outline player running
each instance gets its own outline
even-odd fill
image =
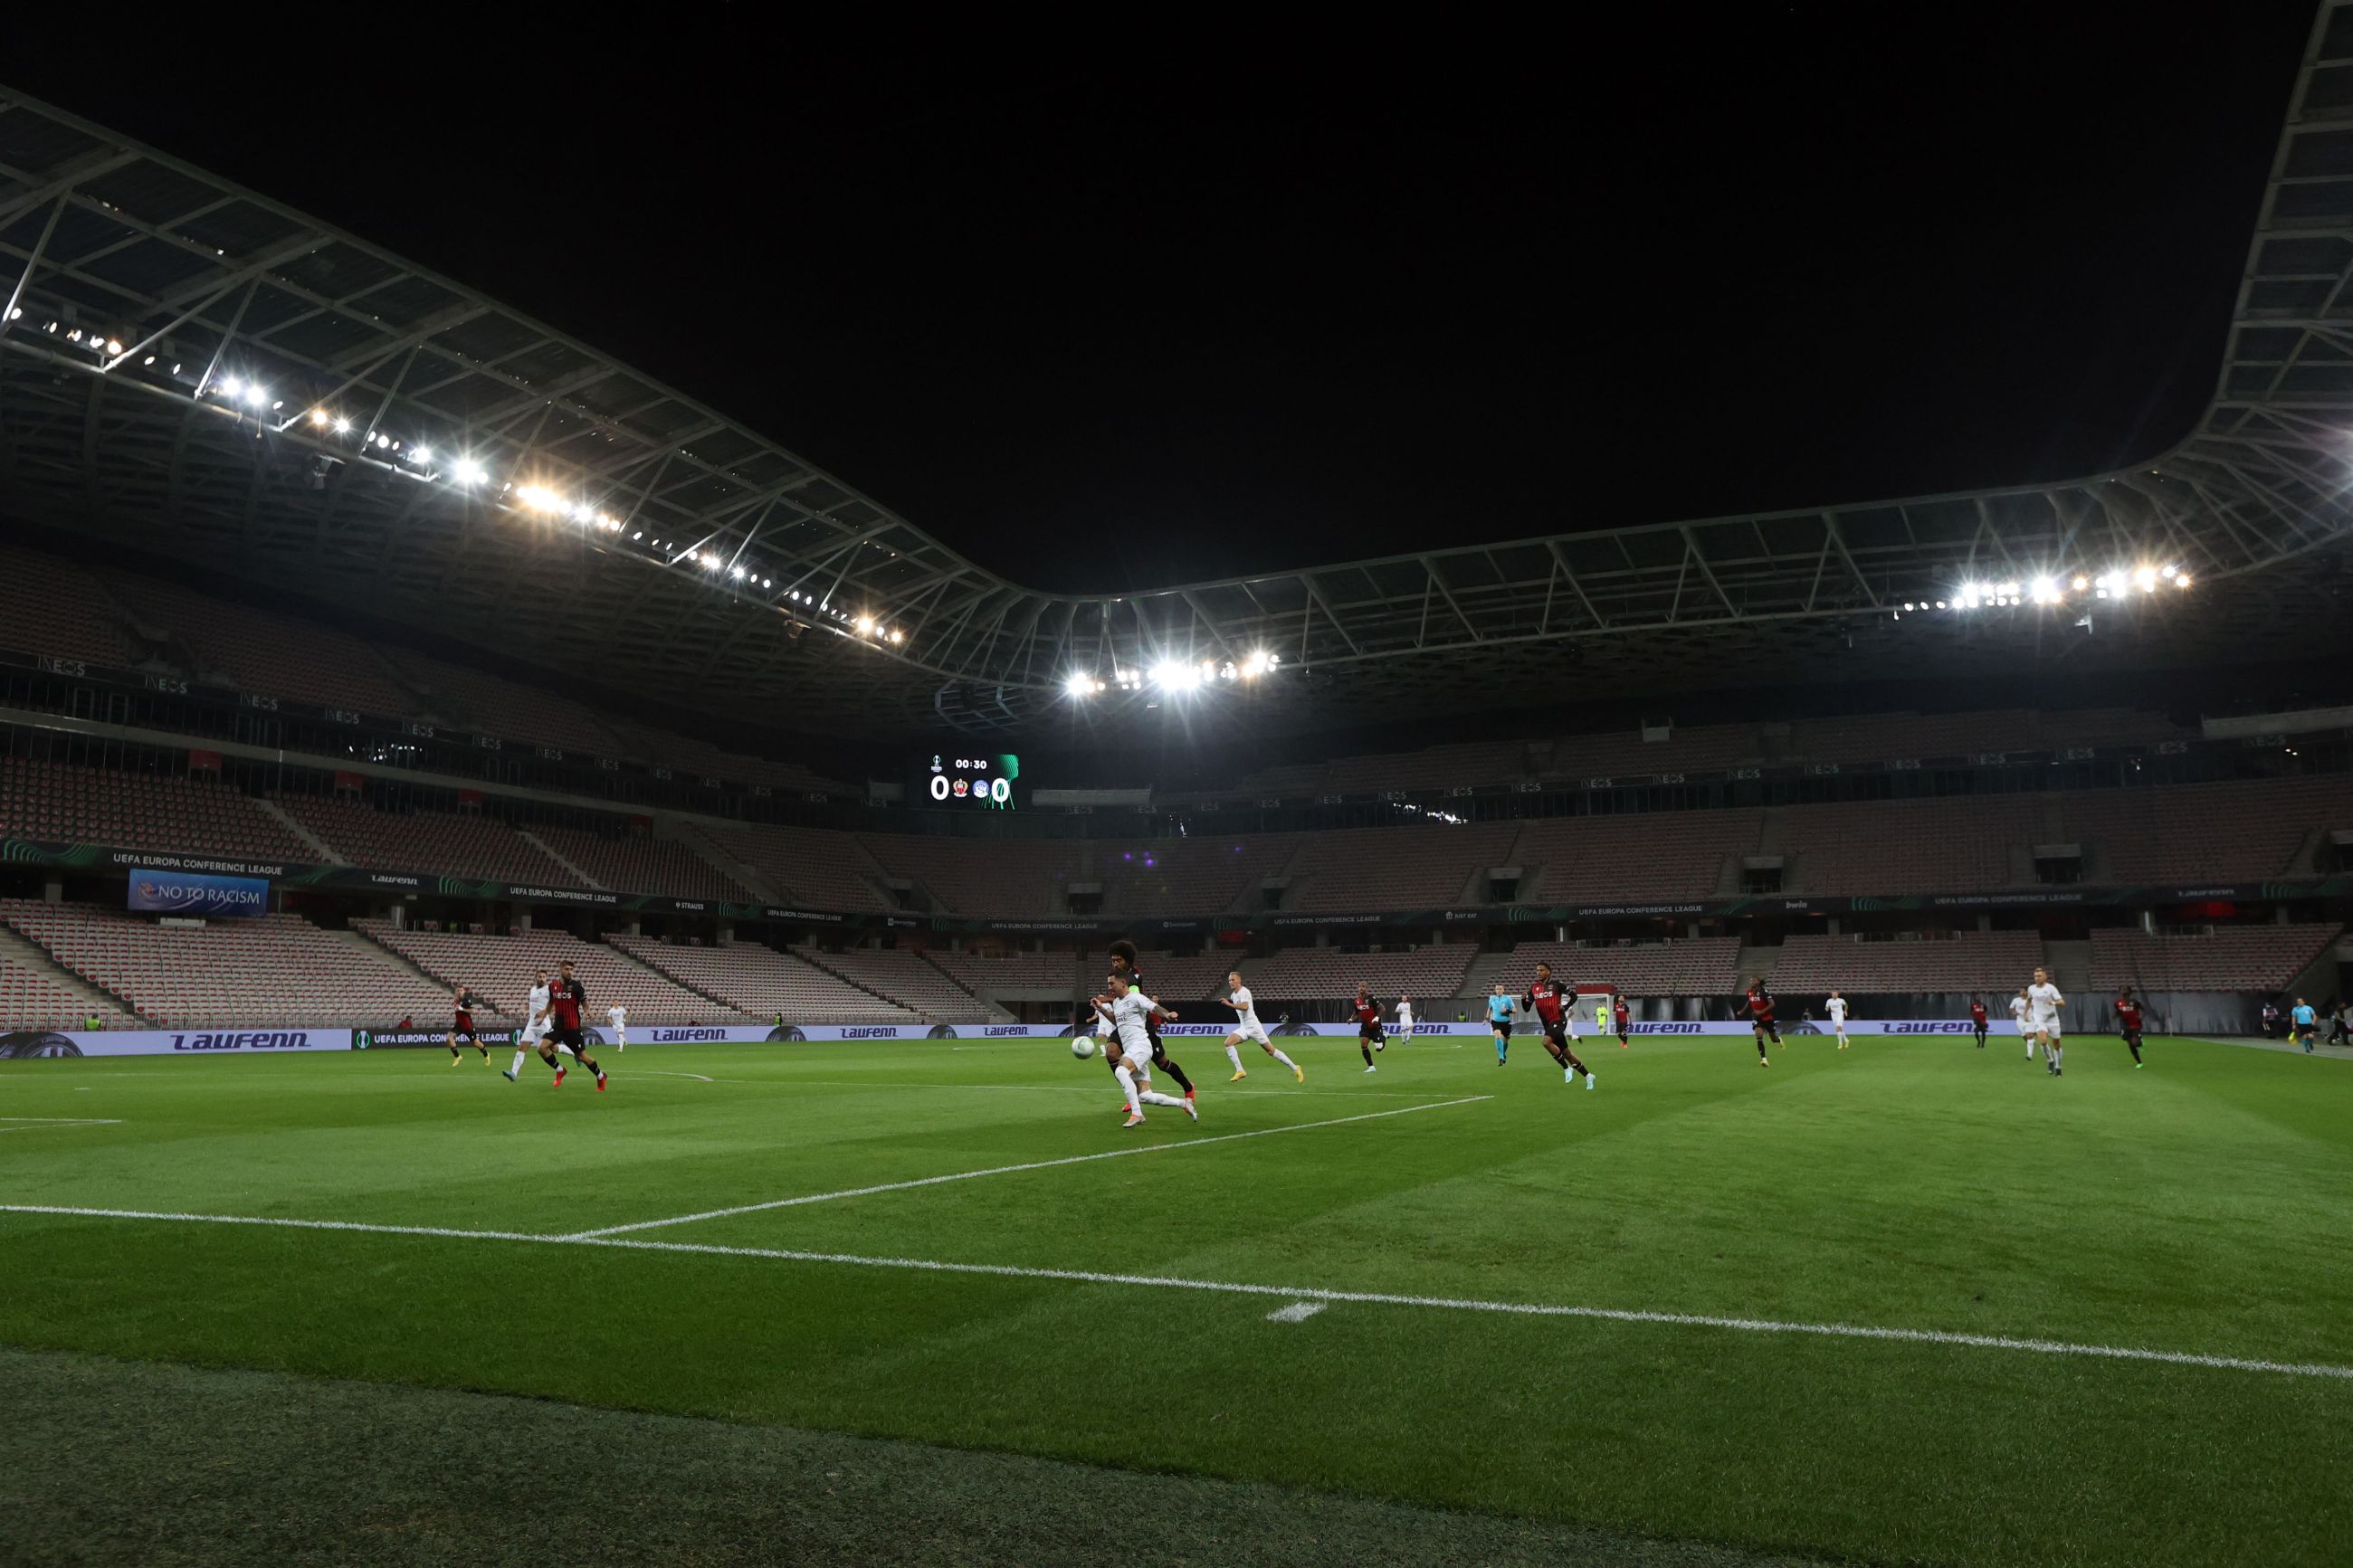
[[[1834,990],[1830,993],[1825,1004],[1827,1013],[1834,1029],[1838,1050],[1849,1049],[1850,1043],[1845,1026],[1849,1005],[1839,991]]]
[[[1625,997],[1620,994],[1613,998],[1611,1009],[1617,1036],[1620,1041],[1621,1048],[1630,1048],[1630,1009]]]
[[[1499,1068],[1505,1066],[1515,1011],[1515,1000],[1506,994],[1504,985],[1496,984],[1487,1003],[1487,1015],[1489,1025],[1494,1036]]]
[[[1175,1011],[1157,1006],[1155,999],[1155,1008],[1145,1011],[1145,1023],[1151,1046],[1151,1063],[1168,1074],[1180,1086],[1188,1100],[1194,1097],[1196,1088],[1184,1071],[1166,1053],[1159,1031],[1159,1021],[1176,1022],[1179,1016]],[[1137,951],[1133,942],[1122,939],[1110,943],[1109,951],[1113,969],[1124,974],[1130,988],[1143,994],[1146,984],[1137,969]]]
[[[1359,1026],[1358,1033],[1360,1050],[1368,1074],[1377,1070],[1371,1058],[1376,1049],[1385,1050],[1386,1039],[1380,1005],[1369,996],[1366,987],[1360,984],[1351,1007]]]
[[[1576,1037],[1574,1021],[1576,991],[1555,982],[1550,963],[1540,961],[1536,967],[1536,978],[1521,999],[1522,1006],[1535,1013],[1548,1053],[1564,1068],[1564,1083],[1573,1082],[1577,1074],[1583,1073],[1588,1091],[1596,1087],[1595,1076],[1576,1056],[1571,1043]]]
[[[607,1016],[617,1050],[626,1051],[626,1031],[628,1009],[625,1004],[617,1002],[607,1008]]]
[[[515,1048],[510,1068],[501,1074],[512,1082],[519,1082],[519,1073],[528,1050],[538,1047],[548,1026],[552,999],[548,972],[543,969],[535,972],[535,981],[524,1011],[524,1023],[516,1035]]]
[[[2021,987],[2008,1005],[2017,1032],[2025,1041],[2025,1058],[2031,1063],[2035,1056],[2035,1038],[2029,1021],[2030,1002],[2027,988]]]
[[[2034,972],[2034,982],[2027,988],[2028,1016],[2043,1051],[2046,1067],[2052,1077],[2063,1076],[2063,1047],[2060,1010],[2064,1005],[2064,998],[2051,982],[2046,969],[2039,967]]]
[[[2133,987],[2128,984],[2124,986],[2113,1005],[2118,1019],[2122,1037],[2132,1055],[2137,1068],[2144,1066],[2140,1051],[2143,1018],[2141,1006],[2135,995]]]
[[[2316,1012],[2302,996],[2298,996],[2290,1015],[2292,1035],[2302,1046],[2306,1054],[2314,1054],[2317,1024]]]
[[[1409,1042],[1415,1034],[1415,1019],[1411,999],[1401,994],[1395,1005],[1398,1029],[1400,1037]]]
[[[1977,1048],[1984,1049],[1988,1032],[1988,1012],[1981,999],[1972,994],[1969,1005],[1970,1023],[1975,1037]]]
[[[479,1037],[471,1012],[478,999],[470,987],[459,984],[453,992],[453,1026],[447,1040],[454,1066],[462,1058],[458,1042],[461,1037],[476,1047],[485,1062],[489,1059],[487,1047]]]
[[[559,966],[559,975],[551,995],[551,1021],[547,1031],[541,1040],[539,1053],[543,1060],[554,1068],[554,1087],[560,1088],[568,1070],[556,1056],[559,1049],[568,1053],[594,1074],[599,1093],[607,1089],[607,1075],[587,1052],[581,1026],[586,1001],[584,988],[575,974],[572,961],[563,961]]]
[[[1254,1040],[1268,1055],[1292,1070],[1299,1082],[1303,1084],[1303,1070],[1282,1051],[1273,1046],[1266,1027],[1256,1016],[1253,995],[1243,983],[1241,974],[1237,970],[1227,976],[1229,990],[1223,1003],[1237,1014],[1237,1025],[1225,1039],[1224,1047],[1235,1070],[1229,1082],[1239,1082],[1248,1076],[1241,1064],[1239,1047],[1245,1040]]]
[[[1767,1044],[1778,1047],[1782,1045],[1777,1024],[1774,999],[1766,989],[1764,976],[1753,976],[1745,997],[1745,1005],[1751,1018],[1753,1033],[1759,1054],[1760,1065],[1771,1065]]]
[[[1155,1015],[1167,1016],[1156,1002],[1132,985],[1126,971],[1115,967],[1106,978],[1106,994],[1092,999],[1095,1012],[1109,1022],[1121,1046],[1113,1068],[1126,1098],[1128,1115],[1124,1126],[1131,1129],[1144,1124],[1143,1103],[1180,1108],[1197,1122],[1198,1111],[1190,1092],[1181,1099],[1159,1093],[1150,1087],[1149,1070],[1156,1045],[1146,1023]]]

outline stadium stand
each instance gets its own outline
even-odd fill
[[[827,830],[740,824],[703,824],[702,829],[718,848],[744,862],[776,886],[778,894],[816,909],[847,911],[878,911],[894,908],[875,881],[882,869],[860,848],[857,836]]]
[[[667,766],[677,772],[793,791],[813,791],[837,795],[859,793],[849,784],[818,773],[803,764],[732,753],[701,740],[654,730],[617,719],[605,719],[602,726],[615,734],[626,749],[624,753],[652,765]]]
[[[1155,995],[1166,1004],[1181,1007],[1224,994],[1224,976],[1238,968],[1245,974],[1245,984],[1257,992],[1256,963],[1238,954],[1215,952],[1204,954],[1181,956],[1167,952],[1138,952],[1137,967]],[[1187,1016],[1188,1022],[1230,1022],[1233,1015],[1219,1006],[1195,1007]],[[1096,955],[1082,955],[1089,995],[1096,989],[1096,970],[1108,971],[1108,962],[1084,962]],[[1269,1013],[1263,1019],[1271,1025],[1274,1017]]]
[[[218,854],[261,860],[313,861],[315,853],[254,803],[216,778],[100,769],[14,756],[0,758],[0,832],[38,839],[70,841],[182,854]]]
[[[1070,952],[985,954],[928,950],[922,955],[960,989],[982,999],[1013,996],[1016,993],[1053,991],[1073,998],[1094,992],[1093,977],[1082,978],[1079,955]],[[1145,971],[1157,984],[1157,976]]]
[[[1128,842],[1089,842],[1075,879],[1102,886],[1103,914],[1143,917],[1221,913],[1242,904],[1265,878],[1280,871],[1298,847],[1299,836],[1288,834],[1250,834],[1219,837],[1210,835]]]
[[[1552,742],[1549,758],[1539,770],[1541,777],[1556,780],[1577,780],[1597,776],[1646,775],[1662,773],[1713,771],[1759,760],[1763,749],[1757,728],[1750,724],[1672,728],[1668,739],[1658,742],[1645,741],[1639,730],[1564,735]]]
[[[701,900],[749,901],[751,893],[680,843],[618,827],[609,834],[576,828],[534,826],[531,834],[607,889]]]
[[[178,1027],[382,1025],[409,1015],[439,1019],[448,1011],[448,994],[366,946],[285,913],[171,927],[86,906],[0,900],[0,920],[49,953],[61,966],[127,1002],[156,1025]]]
[[[0,952],[0,1034],[21,1030],[79,1030],[92,1016],[97,1016],[103,1029],[139,1028],[142,1021],[111,1004],[95,1005],[70,989],[55,973],[23,961],[9,952]]]
[[[1545,818],[1527,821],[1504,863],[1518,865],[1524,872],[1517,901],[1622,903],[1705,898],[1736,883],[1733,858],[1757,850],[1762,815],[1752,808],[1720,811]]]
[[[1272,1002],[1311,999],[1341,1000],[1352,997],[1358,984],[1367,985],[1374,996],[1392,1002],[1401,994],[1431,1002],[1457,994],[1477,950],[1470,943],[1451,943],[1391,952],[1351,952],[1334,948],[1305,947],[1282,950],[1245,968],[1246,980],[1262,1006]],[[1166,984],[1146,969],[1147,981]]]
[[[2059,796],[2069,829],[2085,849],[2088,875],[2101,868],[2101,879],[2119,882],[2259,880],[2297,870],[2306,841],[2323,830],[2353,826],[2353,779],[2340,775],[2074,793]]]
[[[2202,934],[2154,934],[2129,928],[2100,928],[2091,934],[2091,978],[2094,987],[2108,994],[2128,984],[2145,992],[2279,993],[2325,953],[2342,932],[2335,923],[2220,925]]]
[[[997,1021],[1002,1015],[964,989],[919,953],[911,950],[862,948],[827,952],[813,946],[795,946],[791,952],[857,986],[938,1023],[977,1023]]]
[[[1506,864],[1519,826],[1512,823],[1477,823],[1460,826],[1348,829],[1303,836],[1285,870],[1292,881],[1282,907],[1303,911],[1365,911],[1453,906],[1482,894],[1468,886],[1476,868]]]
[[[1778,844],[1788,859],[1785,891],[1831,895],[1920,894],[1994,889],[2024,880],[2042,819],[2041,796],[2019,795],[1793,805],[1778,813]]]
[[[376,868],[426,871],[442,875],[575,886],[578,879],[496,817],[458,813],[385,810],[350,795],[280,795],[276,804],[353,865]]]
[[[613,947],[585,942],[561,931],[533,931],[507,936],[397,929],[383,920],[362,920],[353,928],[447,984],[465,984],[477,987],[504,1013],[521,1014],[536,969],[554,971],[562,960],[573,961],[588,1001],[588,1023],[602,1028],[607,1007],[617,1002],[628,1006],[632,1024],[679,1026],[693,1023],[751,1023],[754,1018],[637,963]]]
[[[117,619],[115,607],[93,578],[70,563],[43,553],[0,543],[0,643],[25,652],[126,668],[141,662],[141,652]]]
[[[417,700],[397,683],[372,645],[315,621],[299,620],[198,593],[156,579],[111,570],[101,575],[107,586],[143,625],[192,648],[206,675],[226,678],[248,691],[381,716],[407,717],[417,712]]]
[[[614,936],[610,944],[648,966],[760,1020],[770,1021],[781,1016],[787,1024],[909,1024],[922,1021],[916,1012],[882,999],[797,957],[757,943],[743,942],[708,947],[665,943],[649,938]]]
[[[620,751],[620,742],[585,704],[550,690],[528,686],[405,648],[386,647],[384,657],[407,685],[417,690],[427,710],[443,721],[501,737],[527,741],[563,750],[611,757]]]
[[[1513,782],[1528,774],[1527,745],[1520,740],[1433,746],[1411,752],[1346,756],[1333,762],[1324,777],[1323,788],[1329,791],[1358,794],[1386,790],[1429,790]]]
[[[1787,938],[1769,973],[1768,984],[1776,993],[1824,993],[1834,988],[1851,995],[1920,993],[1985,993],[1993,998],[1996,1016],[2003,1012],[2000,1001],[2031,981],[2033,970],[2046,963],[2041,939],[2033,931],[1956,932],[1947,939],[1874,941],[1850,935],[1796,934]]]
[[[948,912],[974,916],[1022,917],[1068,912],[1063,890],[1080,877],[1080,846],[1073,840],[976,840],[925,835],[860,834],[858,842],[888,874],[913,879]]]
[[[1609,986],[1631,998],[1727,995],[1738,989],[1737,963],[1740,942],[1737,937],[1707,937],[1660,942],[1591,945],[1555,942],[1525,942],[1515,944],[1498,976],[1510,990],[1522,991],[1533,980],[1537,962],[1550,963],[1558,980],[1583,987]]]

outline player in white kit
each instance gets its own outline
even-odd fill
[[[543,969],[536,972],[535,983],[527,1004],[523,1026],[517,1031],[515,1050],[510,1068],[501,1075],[512,1082],[519,1082],[518,1075],[528,1050],[536,1047],[547,1030],[552,1005],[551,989],[547,972]]]
[[[1243,1040],[1254,1040],[1271,1058],[1292,1069],[1297,1081],[1303,1083],[1303,1070],[1282,1050],[1272,1046],[1269,1032],[1255,1014],[1254,998],[1238,971],[1228,974],[1229,994],[1224,1003],[1237,1014],[1237,1025],[1225,1039],[1225,1049],[1235,1070],[1229,1081],[1240,1081],[1248,1076],[1240,1061],[1239,1047]]]
[[[1845,1026],[1849,1005],[1840,993],[1834,990],[1830,994],[1825,1005],[1828,1016],[1833,1026],[1838,1049],[1847,1049],[1850,1044]]]
[[[2035,1055],[2035,1039],[2028,1017],[2030,1005],[2026,988],[2021,988],[2009,1005],[2018,1034],[2025,1040],[2025,1058],[2031,1062]]]
[[[1145,1020],[1152,1014],[1163,1011],[1155,1001],[1131,988],[1124,973],[1115,972],[1107,977],[1108,993],[1092,1000],[1098,1016],[1107,1018],[1116,1034],[1121,1054],[1113,1070],[1128,1100],[1129,1115],[1124,1126],[1134,1129],[1145,1121],[1140,1107],[1144,1102],[1183,1109],[1197,1122],[1199,1115],[1192,1100],[1158,1093],[1148,1086],[1153,1043]]]
[[[1414,1035],[1415,1022],[1410,998],[1401,994],[1396,1005],[1396,1014],[1398,1034],[1409,1042]]]
[[[607,1008],[608,1020],[617,1049],[626,1050],[626,1030],[627,1008],[625,1005],[617,1003]]]
[[[2046,1067],[2052,1076],[2062,1076],[2063,1071],[2063,1047],[2060,1011],[2065,1000],[2051,981],[2045,969],[2037,968],[2034,973],[2034,982],[2026,991],[2029,1020],[2043,1049]]]

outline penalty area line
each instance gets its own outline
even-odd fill
[[[1277,1134],[1330,1127],[1485,1101],[1494,1097],[1481,1095],[1326,1120],[1194,1139],[1168,1144],[1141,1144],[1049,1160],[999,1166],[803,1195],[570,1233],[561,1239],[590,1240],[704,1221],[881,1194],[1123,1157],[1157,1153]]]
[[[1953,1347],[2353,1382],[2353,1365],[2294,1362],[1959,1331],[1420,1295],[1050,1268],[939,1260],[610,1237],[554,1235],[284,1217],[227,1215],[42,1205],[0,1204],[0,1214],[331,1231],[443,1239],[461,1239],[765,1260],[877,1269],[1039,1280],[1282,1300],[1293,1305],[1269,1315],[1272,1321],[1295,1321],[1314,1314],[1299,1309],[1344,1303],[1507,1316],[1584,1320],[1638,1325]]]

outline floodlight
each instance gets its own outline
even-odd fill
[[[245,400],[248,405],[258,409],[269,399],[267,390],[257,384],[248,384],[245,390]]]
[[[903,634],[902,630],[894,627],[889,632],[889,639],[894,646],[903,643]]]
[[[330,415],[322,408],[314,408],[311,413],[311,422],[315,426],[325,426],[330,421]]]
[[[410,456],[419,463],[429,462],[431,456],[430,447],[422,444],[411,448]],[[338,428],[339,433],[348,432],[348,421],[339,422]]]
[[[2158,574],[2153,568],[2142,567],[2136,574],[2135,582],[2145,593],[2154,592],[2158,582]]]
[[[2080,592],[2085,590],[2090,584],[2087,578],[2079,574],[2073,578],[2072,585],[2074,590]]]
[[[122,346],[118,340],[109,339],[105,345],[106,351],[110,356],[121,356],[122,353]]]
[[[526,485],[516,492],[518,500],[527,507],[536,510],[560,510],[562,504],[559,499],[544,488],[535,485]]]
[[[2178,573],[2175,578],[2175,584],[2178,588],[2185,590],[2192,586],[2192,578],[2188,573]]]
[[[1066,694],[1073,699],[1082,700],[1092,694],[1098,685],[1092,677],[1081,672],[1075,672],[1067,678],[1065,684]]]
[[[488,477],[487,469],[480,463],[470,458],[460,458],[456,465],[454,474],[459,483],[467,485],[478,484],[486,480]]]

